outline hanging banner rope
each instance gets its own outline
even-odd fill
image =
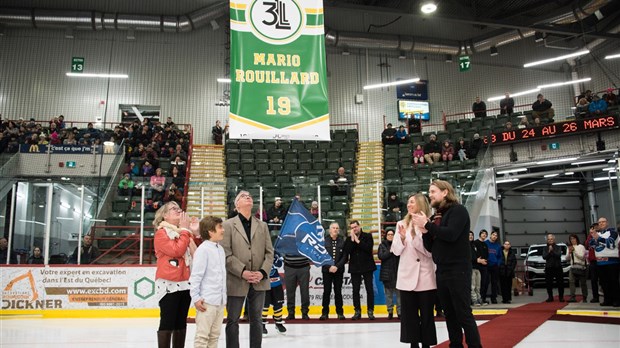
[[[285,139],[308,140],[329,140],[329,117],[322,0],[238,0],[230,3],[231,41],[231,66],[230,137],[238,139]]]

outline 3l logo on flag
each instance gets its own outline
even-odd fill
[[[326,70],[322,0],[239,0],[230,3],[231,31],[231,79],[230,138],[267,139],[329,140],[329,115]]]

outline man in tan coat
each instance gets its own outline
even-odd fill
[[[264,304],[265,292],[271,288],[268,276],[272,266],[274,253],[267,224],[252,216],[253,198],[247,191],[240,191],[235,199],[235,206],[239,214],[223,223],[224,231],[224,238],[221,243],[226,255],[227,283],[228,298],[227,303],[226,348],[239,348],[239,319],[246,296],[249,306],[250,336],[250,348],[260,348],[262,343],[262,309]]]

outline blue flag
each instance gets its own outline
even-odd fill
[[[282,255],[300,256],[303,255],[312,261],[317,266],[334,265],[334,261],[325,248],[324,243],[324,229],[318,220],[295,198],[288,212],[275,245],[276,252]]]

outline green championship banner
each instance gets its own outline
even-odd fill
[[[322,0],[239,0],[230,3],[231,41],[231,89],[229,130],[231,139],[286,139],[309,140],[330,140],[329,127],[329,113],[326,70]]]

